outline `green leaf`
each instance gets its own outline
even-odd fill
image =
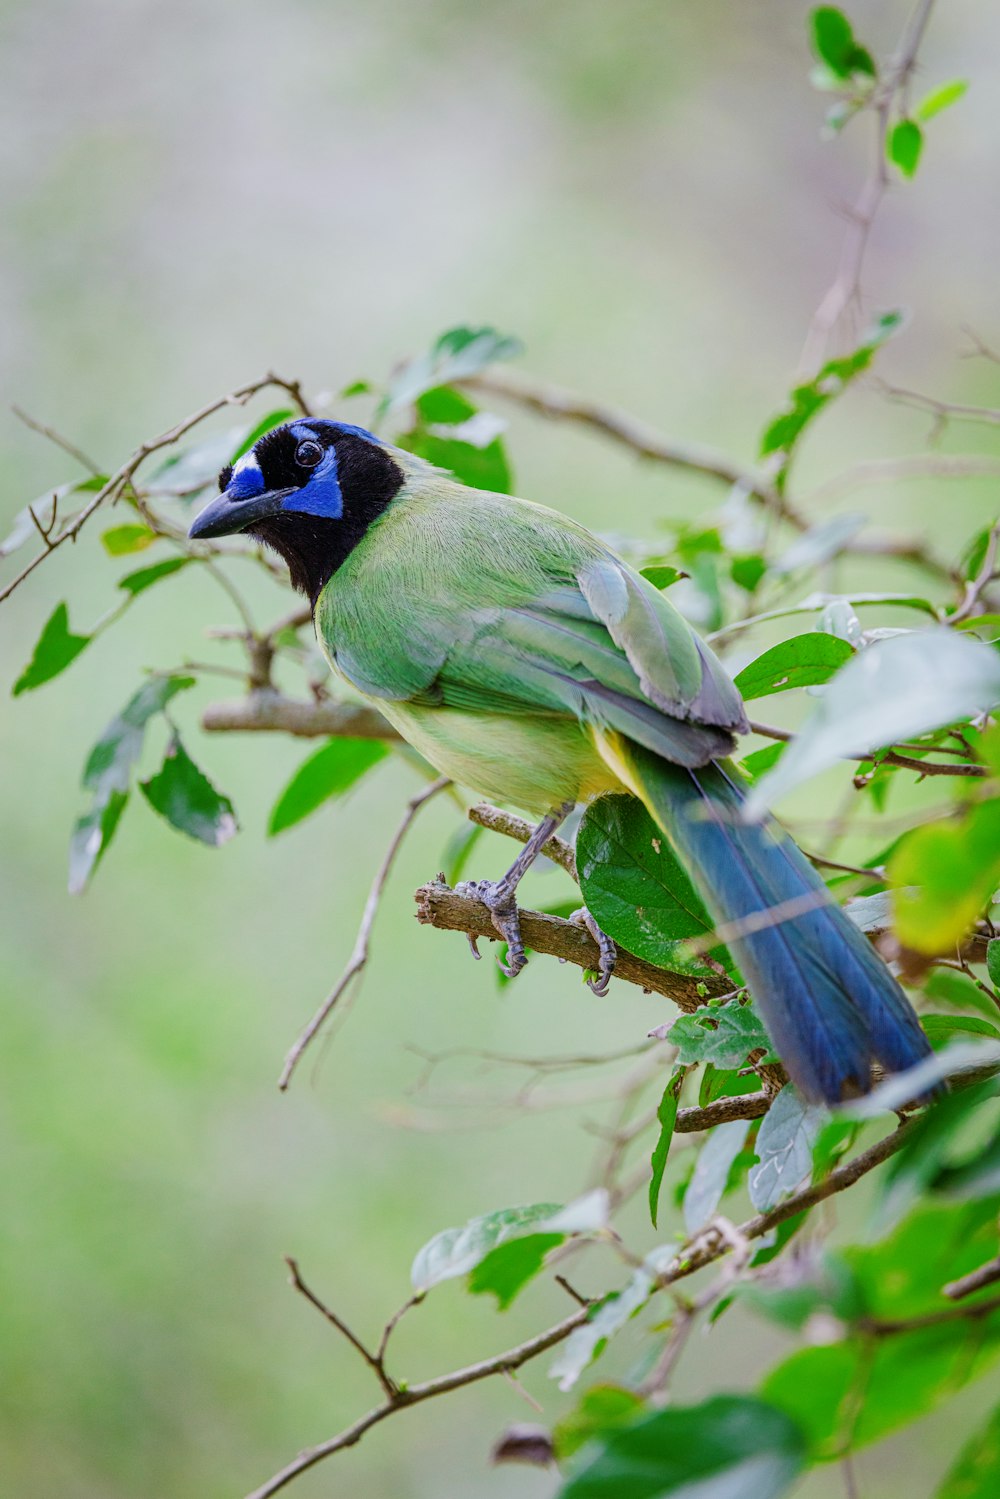
[[[967,1168],[971,1160],[967,1143],[967,1125],[989,1107],[1000,1086],[994,1078],[938,1098],[910,1127],[904,1146],[891,1160],[879,1179],[879,1199],[875,1222],[876,1232],[882,1232],[899,1222],[910,1209],[928,1195],[953,1185],[955,1173]],[[991,1195],[997,1188],[987,1182],[979,1195]]]
[[[641,569],[641,575],[657,589],[662,591],[688,575],[673,566],[662,564],[652,564]]]
[[[468,1288],[472,1294],[490,1293],[496,1296],[500,1310],[506,1310],[519,1292],[542,1268],[547,1253],[564,1242],[566,1234],[557,1233],[535,1233],[500,1244],[482,1259],[469,1273]]]
[[[911,594],[880,592],[856,592],[849,595],[814,592],[796,604],[788,605],[732,622],[726,626],[726,633],[755,626],[761,623],[802,613],[810,613],[829,610],[831,605],[845,603],[853,606],[878,605],[906,608],[929,614],[937,623],[938,615],[935,606],[927,599]],[[828,633],[843,634],[840,629],[828,629]]]
[[[741,1096],[760,1091],[762,1085],[761,1080],[755,1073],[745,1077],[739,1069],[727,1068],[717,1068],[713,1063],[706,1063],[703,1068],[699,1090],[698,1101],[700,1107],[704,1107],[720,1098]]]
[[[72,894],[82,893],[113,837],[128,800],[128,792],[110,789],[104,797],[96,799],[92,807],[77,820],[72,831],[70,842],[68,890]]]
[[[874,78],[876,74],[875,65],[870,52],[858,43],[849,20],[840,9],[828,6],[815,8],[810,14],[809,21],[812,47],[816,56],[840,83],[849,83],[855,73]]]
[[[902,314],[894,311],[881,315],[858,347],[851,354],[827,361],[813,378],[793,389],[787,406],[769,423],[762,436],[760,452],[763,458],[775,452],[783,455],[774,481],[780,493],[783,489],[794,448],[808,424],[860,374],[867,370],[880,346],[901,328],[903,321]]]
[[[973,925],[1000,883],[1000,798],[970,806],[963,817],[927,824],[905,835],[889,859],[888,876],[893,889],[897,934],[901,942],[915,951],[932,955],[949,951]]]
[[[70,842],[69,893],[80,893],[85,887],[112,839],[128,798],[132,771],[142,750],[146,725],[179,692],[195,686],[194,677],[174,676],[154,676],[147,681],[108,725],[88,756],[82,779],[83,788],[94,793],[91,807],[75,824]]]
[[[234,464],[247,452],[252,448],[259,439],[267,433],[296,415],[295,411],[291,408],[282,408],[269,413],[262,418],[238,444],[233,451],[229,461]]]
[[[1000,987],[1000,939],[991,939],[987,947],[986,961],[990,981],[996,986]]]
[[[753,1006],[735,998],[722,1003],[711,1001],[694,1012],[680,1016],[666,1034],[666,1039],[678,1049],[677,1060],[679,1064],[689,1065],[699,1062],[711,1062],[719,1068],[738,1068],[745,1065],[749,1052],[762,1048],[769,1057],[772,1051],[770,1040]]]
[[[785,742],[779,741],[767,745],[744,756],[739,763],[741,770],[750,782],[754,783],[775,765],[786,748]]]
[[[923,145],[923,134],[921,128],[914,120],[905,119],[898,122],[888,134],[886,145],[888,158],[908,179],[913,177],[919,163]]]
[[[388,753],[387,746],[378,740],[346,738],[334,738],[307,758],[295,773],[279,797],[271,812],[267,832],[272,836],[301,821],[329,799],[340,796],[353,786]]]
[[[749,593],[755,592],[767,571],[767,565],[763,557],[758,555],[747,555],[732,558],[730,569],[730,576],[735,584]]]
[[[170,559],[135,571],[120,579],[117,586],[134,597],[165,578],[177,572],[194,560],[192,557],[184,556]]]
[[[980,990],[974,981],[965,974],[942,968],[933,968],[924,982],[924,991],[929,999],[954,1009],[973,1010],[992,1020],[997,1014],[996,1006],[987,995]]]
[[[14,685],[11,693],[15,697],[26,691],[33,690],[57,676],[71,664],[90,642],[90,635],[74,635],[69,628],[67,604],[63,601],[56,608],[46,623],[35,647],[32,659]]]
[[[859,1448],[917,1420],[992,1366],[1000,1350],[1000,1319],[995,1316],[976,1322],[959,1322],[876,1340],[855,1340],[799,1350],[766,1377],[759,1392],[794,1419],[808,1435],[815,1458],[831,1458]]]
[[[144,481],[143,487],[153,493],[181,493],[191,499],[197,490],[215,482],[220,471],[230,460],[234,450],[246,437],[250,429],[246,423],[216,433],[203,441],[185,448],[173,449],[168,455]]]
[[[126,523],[109,529],[102,534],[101,540],[104,547],[110,556],[120,556],[144,550],[157,541],[157,534],[146,525],[141,523]]]
[[[140,788],[150,805],[175,828],[193,838],[210,846],[220,846],[231,838],[238,830],[232,802],[217,790],[190,758],[176,733],[172,739],[159,772],[148,780],[140,782]]]
[[[666,1085],[657,1110],[657,1119],[660,1127],[658,1137],[651,1156],[651,1176],[648,1193],[649,1208],[652,1226],[657,1227],[659,1195],[677,1115],[681,1088],[686,1072],[684,1067],[676,1067]]]
[[[586,1322],[574,1329],[548,1371],[549,1377],[557,1381],[560,1389],[565,1392],[572,1388],[585,1370],[603,1351],[609,1340],[623,1328],[648,1302],[653,1292],[658,1274],[674,1256],[673,1248],[661,1248],[653,1251],[635,1271],[623,1289],[609,1294],[591,1308]]]
[[[979,1016],[926,1014],[921,1017],[921,1025],[932,1047],[937,1050],[950,1043],[956,1036],[969,1034],[986,1036],[992,1039],[1000,1040],[1000,1030],[988,1021]]]
[[[555,1236],[561,1240],[572,1235],[594,1231],[607,1225],[608,1194],[599,1188],[563,1208],[560,1204],[542,1203],[494,1211],[474,1218],[462,1227],[450,1228],[435,1235],[416,1255],[411,1270],[411,1280],[416,1291],[424,1291],[445,1280],[464,1275],[474,1270],[501,1245],[528,1237]],[[502,1281],[505,1274],[512,1274],[519,1261],[494,1261],[497,1276]],[[479,1283],[475,1289],[499,1292],[493,1284]],[[492,1272],[487,1270],[485,1280],[490,1281]]]
[[[967,80],[957,79],[945,83],[930,91],[918,104],[914,113],[916,118],[924,122],[950,107],[964,96],[969,86]]]
[[[576,855],[583,901],[602,930],[634,954],[669,970],[707,972],[703,965],[693,967],[684,950],[684,939],[701,936],[712,927],[705,908],[664,835],[638,800],[625,794],[599,797],[586,808],[577,836]]]
[[[735,684],[745,700],[752,700],[779,692],[825,682],[855,653],[850,644],[834,635],[814,631],[793,637],[774,646],[742,670],[735,678]]]
[[[412,360],[394,375],[389,384],[387,395],[380,409],[380,414],[411,404],[424,392],[439,386],[458,382],[477,373],[492,363],[517,357],[524,351],[519,339],[502,335],[489,327],[473,328],[462,326],[450,330],[439,337],[429,353]]]
[[[591,1441],[620,1426],[627,1424],[644,1411],[646,1403],[641,1396],[629,1389],[614,1384],[598,1384],[583,1392],[575,1409],[559,1420],[553,1428],[552,1437],[558,1460],[563,1462]]]
[[[832,679],[812,713],[775,768],[751,789],[745,809],[749,818],[758,816],[789,790],[850,756],[871,753],[882,747],[976,715],[1000,702],[1000,659],[992,648],[942,627],[879,640],[855,655]]]
[[[627,1425],[605,1431],[601,1446],[561,1489],[557,1499],[779,1499],[799,1475],[805,1460],[805,1441],[799,1427],[784,1414],[754,1397],[717,1396],[697,1406],[675,1406],[653,1412]]]
[[[1000,1490],[1000,1406],[996,1406],[983,1425],[966,1445],[937,1492],[936,1499],[995,1499]]]
[[[736,1120],[716,1125],[709,1133],[699,1153],[695,1168],[684,1195],[683,1206],[685,1227],[689,1235],[696,1235],[714,1215],[728,1185],[731,1169],[742,1150],[749,1128],[749,1121]]]
[[[821,1129],[830,1117],[827,1108],[808,1104],[790,1084],[781,1089],[761,1123],[756,1142],[757,1164],[750,1168],[748,1186],[752,1205],[760,1212],[768,1212],[797,1190],[810,1175],[813,1167],[813,1147]]]

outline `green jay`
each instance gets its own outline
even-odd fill
[[[612,790],[638,796],[686,864],[713,918],[743,931],[728,943],[789,1075],[807,1097],[832,1102],[869,1089],[873,1061],[889,1071],[905,1070],[928,1054],[928,1044],[900,984],[829,894],[808,860],[773,820],[750,822],[741,815],[744,783],[727,758],[748,726],[740,696],[716,657],[665,597],[584,527],[550,509],[520,499],[467,488],[433,466],[354,425],[306,417],[272,429],[219,477],[219,491],[189,528],[192,539],[247,532],[285,558],[293,585],[310,598],[319,642],[336,674],[375,706],[431,764],[458,783],[541,818],[534,836],[503,879],[464,887],[486,903],[507,946],[509,972],[524,965],[515,894],[518,880],[571,807]],[[613,963],[614,946],[595,930],[602,954],[597,992],[605,992]],[[783,907],[760,924],[742,919]]]

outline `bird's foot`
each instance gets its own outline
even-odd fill
[[[615,944],[599,927],[586,907],[581,907],[570,916],[569,920],[575,924],[584,927],[593,938],[598,947],[600,956],[597,977],[589,977],[586,981],[593,993],[599,997],[606,996],[617,961],[617,950]]]
[[[455,887],[457,894],[480,901],[489,910],[494,928],[507,944],[507,959],[506,964],[498,958],[498,965],[507,978],[515,978],[526,965],[527,961],[520,925],[520,919],[514,890],[502,880],[497,882],[484,880],[480,881],[464,881]],[[469,942],[477,959],[479,955],[473,936]]]

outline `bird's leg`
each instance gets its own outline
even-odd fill
[[[568,918],[572,923],[585,927],[599,948],[599,967],[596,977],[588,977],[586,981],[588,986],[597,997],[604,997],[607,993],[617,960],[617,950],[614,941],[602,931],[587,908],[583,905]]]
[[[463,881],[456,888],[456,893],[479,900],[490,912],[494,927],[507,944],[507,963],[497,962],[507,977],[514,978],[523,968],[527,962],[520,926],[516,897],[517,886],[545,844],[573,809],[574,802],[566,802],[554,810],[540,822],[508,871],[497,881]],[[472,939],[474,954],[479,956]]]

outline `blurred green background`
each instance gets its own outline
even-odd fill
[[[211,397],[274,366],[319,391],[385,370],[457,321],[488,321],[526,340],[526,367],[746,459],[791,382],[809,317],[830,278],[869,142],[863,129],[823,143],[800,4],[610,0],[241,3],[41,2],[0,8],[3,371],[6,397],[60,428],[105,465]],[[137,803],[86,898],[65,895],[65,851],[86,750],[150,667],[206,654],[205,628],[234,624],[201,569],[148,595],[60,681],[3,708],[0,889],[4,1234],[0,1238],[3,1492],[19,1499],[237,1496],[375,1401],[365,1369],[285,1284],[282,1251],[368,1337],[405,1297],[412,1253],[439,1228],[506,1203],[567,1197],[585,1183],[609,1105],[586,1101],[545,1114],[493,1106],[519,1079],[457,1061],[414,1097],[421,1066],[410,1048],[481,1047],[535,1054],[629,1046],[662,1018],[654,1001],[619,986],[599,1002],[565,969],[539,961],[503,994],[461,942],[413,923],[411,890],[434,871],[459,814],[441,799],[427,810],[391,881],[365,986],[349,1021],[279,1097],[274,1082],[286,1048],[347,957],[369,881],[415,777],[393,764],[343,803],[269,843],[263,833],[271,802],[308,747],[278,738],[202,738],[192,725],[205,688],[178,707],[191,749],[237,804],[244,832],[217,854],[173,834]],[[969,98],[934,125],[916,183],[893,188],[877,225],[865,282],[873,307],[909,306],[911,327],[885,354],[882,374],[959,399],[990,400],[996,370],[960,358],[963,323],[996,337],[1000,12],[968,2],[935,15],[924,51],[923,80],[971,76]],[[507,1421],[534,1418],[510,1385],[498,1380],[401,1416],[295,1487],[300,1496],[551,1496],[553,1476],[486,1465],[490,1442]],[[702,480],[644,467],[593,438],[515,417],[510,438],[518,489],[603,529],[651,535],[662,519],[706,513],[724,497]],[[565,1312],[556,1292],[536,1287],[505,1317],[454,1284],[440,1288],[400,1331],[395,1368],[415,1380],[505,1346]],[[12,683],[59,598],[83,626],[107,609],[118,572],[91,537],[53,559],[1,612],[0,659]],[[838,497],[884,526],[928,532],[943,553],[955,550],[990,503],[990,483],[918,480]],[[921,448],[928,422],[869,393],[851,396],[809,441],[803,490],[851,460]],[[951,1407],[859,1460],[866,1499],[925,1493],[953,1455],[955,1411]],[[750,1385],[784,1340],[736,1312],[694,1348],[690,1393]],[[3,413],[1,522],[73,470],[69,460]],[[884,56],[908,10],[889,2],[854,6],[857,31]],[[250,593],[264,620],[286,607],[278,587],[253,577]],[[524,1375],[549,1420],[563,1407],[539,1366]],[[836,1473],[815,1474],[800,1492],[815,1499],[840,1491]],[[530,899],[564,896],[560,875],[538,872]],[[495,873],[505,851],[482,844],[475,873]],[[858,582],[892,587],[891,567],[858,568]],[[975,452],[983,437],[952,431],[944,447]],[[565,1084],[572,1095],[601,1085],[588,1073]]]

